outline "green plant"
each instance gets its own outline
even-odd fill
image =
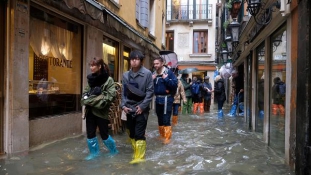
[[[226,2],[225,6],[230,12],[230,10],[232,7],[232,0],[228,0],[230,1]]]
[[[227,20],[223,23],[223,26],[226,30],[230,22]]]

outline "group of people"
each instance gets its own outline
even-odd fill
[[[122,81],[123,86],[122,91],[122,98],[120,106],[126,116],[126,126],[133,150],[131,165],[145,161],[146,143],[146,139],[145,135],[150,108],[150,103],[155,95],[155,110],[158,120],[159,135],[164,144],[169,144],[172,134],[171,117],[173,113],[172,122],[173,126],[177,124],[178,116],[178,110],[182,100],[183,104],[183,113],[186,114],[196,113],[199,107],[201,113],[210,111],[211,99],[211,95],[214,91],[218,104],[218,114],[222,116],[222,108],[223,104],[226,99],[224,83],[220,75],[216,76],[214,90],[209,80],[209,76],[204,77],[204,83],[201,78],[193,77],[193,81],[189,82],[187,74],[182,74],[181,80],[177,80],[178,70],[169,68],[165,66],[165,60],[161,57],[155,58],[153,62],[155,70],[156,71],[152,72],[143,66],[144,56],[140,51],[135,50],[131,52],[129,56],[131,69],[123,74]],[[89,150],[89,155],[84,159],[91,160],[100,155],[99,143],[96,134],[96,129],[98,128],[103,143],[108,149],[111,156],[118,153],[114,139],[109,135],[108,128],[109,121],[107,112],[116,95],[116,90],[113,79],[110,77],[108,67],[103,61],[103,59],[95,57],[89,62],[91,73],[87,77],[88,84],[82,93],[81,104],[85,106],[85,113],[87,136],[87,143]]]

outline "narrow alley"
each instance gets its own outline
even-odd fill
[[[128,175],[135,174],[165,175],[169,174],[236,175],[286,175],[294,174],[284,163],[284,159],[278,156],[263,142],[259,135],[254,132],[249,132],[245,123],[243,117],[229,118],[231,117],[218,118],[216,110],[218,104],[214,104],[211,113],[207,113],[203,116],[195,115],[180,115],[179,120],[177,125],[173,127],[173,132],[171,143],[167,145],[163,145],[158,138],[157,118],[153,111],[149,117],[147,131],[147,141],[146,162],[136,165],[129,164],[132,154],[132,149],[127,137],[126,133],[114,135],[116,141],[119,154],[114,157],[108,157],[106,148],[101,143],[101,149],[102,155],[95,160],[85,161],[84,158],[88,153],[85,136],[78,136],[48,144],[42,147],[33,149],[26,155],[18,155],[5,159],[0,159],[0,174],[7,175],[18,175],[22,174],[33,175],[60,175],[83,175],[87,174],[91,175],[108,174]],[[226,106],[225,111],[230,110]]]

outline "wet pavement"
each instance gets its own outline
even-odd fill
[[[241,117],[225,117],[221,119],[217,117],[216,109],[203,115],[180,115],[177,125],[173,127],[173,131],[171,143],[167,145],[163,145],[158,138],[158,132],[157,119],[153,111],[149,117],[146,135],[147,141],[146,162],[136,165],[132,165],[128,163],[131,159],[132,155],[132,149],[126,133],[117,134],[113,136],[116,141],[119,154],[113,157],[107,155],[107,150],[101,142],[101,156],[91,161],[85,161],[84,158],[88,153],[85,136],[79,136],[58,141],[33,150],[26,155],[19,155],[5,159],[0,159],[0,175],[42,175],[97,175],[101,174],[114,175],[130,175],[134,174],[165,175],[175,174],[208,175],[287,175],[294,174],[284,163],[284,159],[278,156],[265,144],[257,133],[249,132],[243,118]],[[212,107],[217,108],[217,104]],[[228,108],[223,111],[229,111]]]

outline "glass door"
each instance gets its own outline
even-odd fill
[[[270,137],[269,143],[272,148],[281,156],[285,154],[285,116],[286,82],[286,63],[287,59],[286,40],[286,27],[282,27],[282,28],[272,35],[271,40],[271,47],[270,47],[272,55],[272,61],[271,59],[272,68],[270,76],[270,90],[271,94],[270,103],[271,104],[270,109]]]

